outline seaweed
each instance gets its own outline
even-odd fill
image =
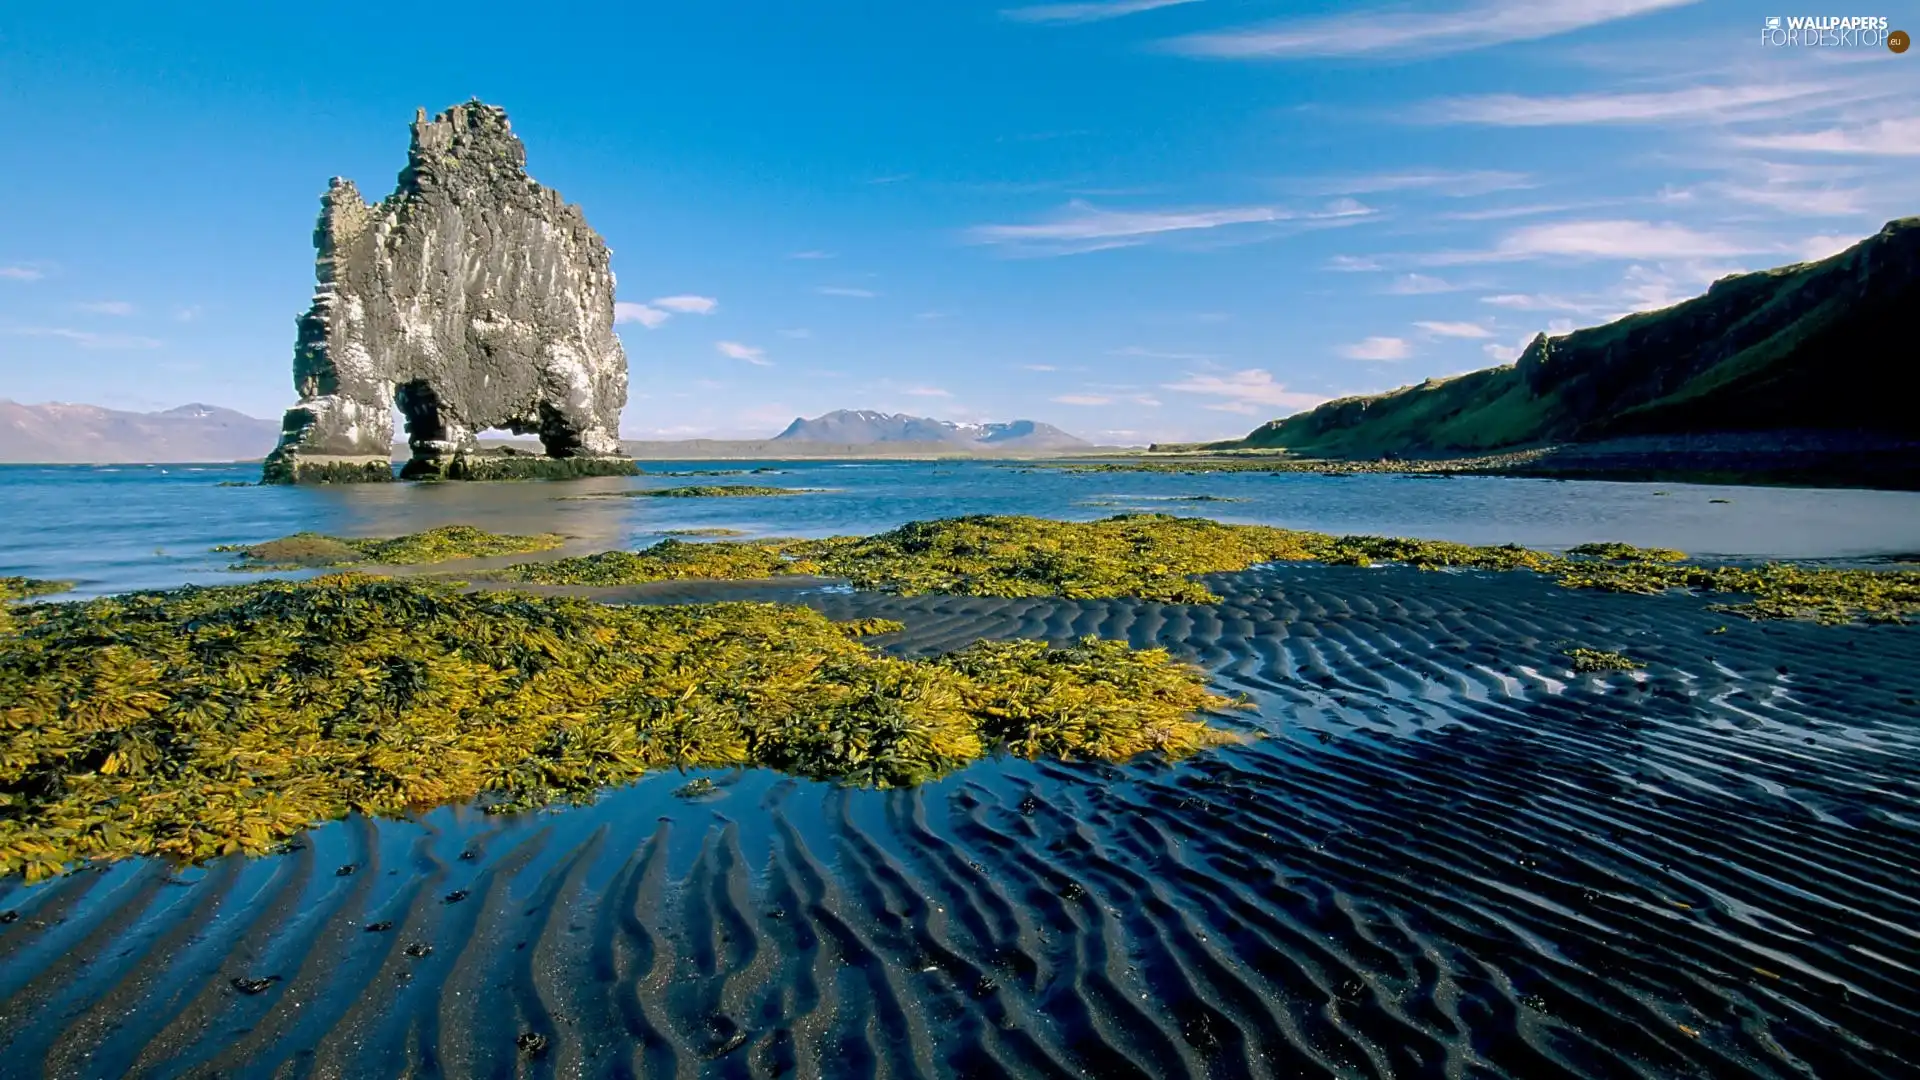
[[[241,570],[271,570],[342,566],[361,563],[396,566],[428,564],[456,559],[532,553],[560,547],[566,539],[556,534],[525,536],[493,534],[468,525],[449,525],[392,538],[342,538],[307,532],[252,545],[228,544],[215,547],[213,551],[237,553],[241,560],[231,568]]]
[[[898,659],[867,649],[842,625],[806,608],[758,603],[633,608],[511,592],[462,592],[442,583],[347,573],[300,581],[266,581],[18,607],[0,642],[0,872],[39,880],[80,862],[149,853],[192,862],[228,853],[269,854],[307,825],[352,813],[399,814],[466,799],[501,813],[578,800],[659,769],[761,765],[812,778],[883,787],[910,785],[945,774],[998,749],[1022,755],[1120,760],[1149,749],[1176,756],[1232,738],[1199,715],[1232,704],[1207,689],[1205,674],[1158,651],[1089,640],[1060,650],[1035,642],[984,644],[933,659]]]
[[[23,599],[61,593],[73,589],[77,583],[69,580],[57,580],[39,579],[20,576],[0,576],[0,601]]]
[[[1572,659],[1574,673],[1586,673],[1641,670],[1645,665],[1621,653],[1583,648],[1567,649],[1564,654]]]
[[[747,535],[743,530],[721,527],[712,527],[708,528],[694,528],[662,530],[659,535],[667,537],[708,537],[727,538]]]
[[[777,540],[697,543],[668,537],[639,552],[610,551],[587,556],[513,565],[489,575],[495,578],[536,584],[613,586],[682,579],[745,580],[767,578],[786,574],[819,572],[818,565],[789,557],[784,548],[798,541]]]
[[[1619,542],[1599,542],[1582,544],[1569,549],[1569,555],[1627,562],[1661,562],[1668,563],[1684,561],[1687,557],[1685,553],[1674,549],[1662,548],[1643,548]]]
[[[906,624],[897,620],[881,618],[863,618],[840,621],[835,624],[845,633],[853,637],[863,637],[876,636],[903,631]]]
[[[1125,514],[1089,523],[1006,516],[975,516],[913,523],[873,536],[805,540],[781,539],[693,544],[668,539],[638,553],[616,552],[507,567],[495,577],[548,584],[625,585],[674,578],[753,579],[795,574],[840,576],[862,589],[908,595],[1056,596],[1079,599],[1124,597],[1180,603],[1213,603],[1219,600],[1195,575],[1242,570],[1271,561],[1307,561],[1358,567],[1391,562],[1422,570],[1533,571],[1551,575],[1562,587],[1655,594],[1677,589],[1748,597],[1712,606],[1754,619],[1810,618],[1820,622],[1899,621],[1920,610],[1920,574],[1913,571],[1806,568],[1783,562],[1751,567],[1686,564],[1682,552],[1612,543],[1582,545],[1567,557],[1513,545],[1483,546],[1422,539],[1332,535],[1161,514]]]

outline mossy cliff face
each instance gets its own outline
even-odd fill
[[[1887,361],[1901,349],[1912,355],[1911,313],[1920,298],[1920,217],[1890,221],[1879,233],[1828,259],[1723,278],[1694,300],[1560,335],[1538,334],[1515,364],[1406,387],[1379,395],[1341,399],[1264,425],[1244,439],[1216,447],[1283,447],[1303,454],[1340,456],[1467,451],[1634,435],[1824,431],[1920,438],[1920,364]]]
[[[854,639],[900,628],[878,619],[839,625],[808,609],[763,604],[630,608],[507,593],[465,593],[423,582],[341,574],[305,582],[265,582],[17,608],[0,638],[0,873],[42,878],[81,860],[154,853],[193,860],[230,852],[262,853],[309,824],[357,811],[384,815],[475,797],[500,810],[589,796],[656,768],[762,765],[809,777],[880,786],[920,783],[1001,748],[1020,754],[1120,760],[1149,750],[1181,755],[1227,738],[1194,714],[1229,704],[1206,689],[1204,675],[1156,651],[1091,640],[1061,650],[1036,642],[985,643],[925,661],[877,655]]]
[[[392,407],[404,414],[411,454],[406,477],[489,478],[494,473],[524,474],[527,466],[486,461],[475,455],[477,433],[490,427],[539,436],[549,458],[618,457],[618,419],[627,395],[627,362],[613,327],[613,279],[609,250],[577,209],[527,176],[524,149],[500,108],[473,102],[414,122],[409,158],[394,194],[369,206],[350,181],[335,178],[324,198],[316,233],[318,286],[311,309],[299,319],[293,378],[301,400],[286,413],[280,445],[267,461],[263,478],[269,482],[342,481],[391,478]]]

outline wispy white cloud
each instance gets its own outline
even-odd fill
[[[1058,3],[1006,9],[1001,12],[1003,17],[1016,21],[1046,23],[1080,23],[1100,21],[1193,2],[1198,0],[1089,0],[1088,2]]]
[[[1737,145],[1766,149],[1809,153],[1866,156],[1920,156],[1920,118],[1894,118],[1852,128],[1837,127],[1815,132],[1787,133],[1739,137],[1734,140]]]
[[[878,293],[867,289],[851,287],[827,286],[822,286],[815,289],[819,295],[868,299],[876,297]]]
[[[811,337],[812,333],[810,329],[804,328],[789,328],[778,331],[782,336],[794,339],[806,339]]]
[[[1511,345],[1491,342],[1483,345],[1483,352],[1490,358],[1501,364],[1511,363],[1519,358],[1535,335],[1530,332],[1520,337]]]
[[[992,243],[1051,242],[1079,243],[1117,240],[1130,241],[1156,234],[1279,221],[1288,215],[1270,206],[1253,206],[1204,209],[1124,211],[1101,210],[1076,199],[1064,213],[1049,221],[1026,224],[992,224],[975,227],[971,234],[979,241]]]
[[[180,322],[194,322],[203,314],[203,308],[199,305],[190,305],[176,309],[173,315],[174,320]]]
[[[1512,310],[1533,311],[1546,311],[1550,310],[1584,312],[1594,310],[1590,305],[1565,297],[1543,294],[1506,293],[1482,297],[1480,302],[1494,306]]]
[[[1054,372],[1059,370],[1056,365],[1042,364],[1027,364],[1020,366],[1025,370],[1037,372]]]
[[[1438,216],[1444,220],[1465,222],[1507,220],[1522,217],[1559,213],[1590,208],[1619,200],[1589,200],[1575,203],[1534,203],[1501,205],[1461,211],[1449,211]]]
[[[1504,234],[1490,249],[1474,251],[1438,251],[1406,256],[1404,261],[1423,266],[1444,266],[1560,258],[1583,260],[1666,260],[1715,259],[1777,250],[1778,244],[1764,244],[1723,233],[1703,231],[1677,223],[1636,220],[1572,220],[1524,227]]]
[[[0,333],[17,336],[52,338],[71,342],[84,348],[95,349],[143,349],[159,347],[163,342],[150,337],[121,334],[106,334],[61,327],[43,327],[35,326],[13,327],[0,327]]]
[[[1329,259],[1327,265],[1329,269],[1344,272],[1376,272],[1386,268],[1379,260],[1372,257],[1360,256],[1336,255]]]
[[[649,330],[654,329],[671,319],[671,313],[641,303],[615,302],[615,324],[639,323]]]
[[[733,359],[740,360],[759,366],[771,366],[772,362],[766,358],[764,349],[731,341],[716,342],[716,349],[723,355]]]
[[[1396,278],[1386,291],[1395,295],[1425,295],[1445,293],[1459,290],[1463,287],[1440,278],[1416,273],[1407,273]]]
[[[1757,249],[1750,243],[1672,223],[1659,223],[1631,220],[1599,220],[1551,223],[1523,228],[1503,237],[1497,246],[1500,255],[1512,257],[1560,256],[1611,259],[1670,259],[1715,258],[1751,253]]]
[[[1396,361],[1406,359],[1412,355],[1411,345],[1404,339],[1390,336],[1369,336],[1358,342],[1340,347],[1339,354],[1349,359],[1368,361]]]
[[[40,270],[29,266],[18,265],[0,266],[0,280],[33,281],[41,279],[44,275]]]
[[[1798,243],[1796,252],[1803,261],[1818,261],[1839,253],[1859,242],[1859,237],[1822,234],[1808,237]]]
[[[967,234],[976,243],[1004,245],[1042,254],[1077,254],[1119,247],[1135,246],[1162,237],[1241,226],[1268,225],[1289,222],[1300,228],[1331,227],[1363,221],[1376,215],[1376,210],[1350,198],[1335,199],[1318,210],[1298,211],[1271,206],[1154,209],[1123,211],[1102,209],[1077,199],[1048,220],[1022,224],[992,224],[973,227]]]
[[[908,396],[938,398],[949,398],[953,396],[951,392],[942,388],[926,386],[909,386],[898,391]]]
[[[1291,21],[1175,38],[1167,46],[1188,56],[1234,59],[1281,59],[1328,56],[1435,55],[1545,38],[1625,18],[1688,4],[1694,0],[1490,0],[1446,11],[1420,11],[1394,7],[1351,10],[1329,17]]]
[[[1316,186],[1327,193],[1364,194],[1410,191],[1424,191],[1451,197],[1464,197],[1531,187],[1534,183],[1526,173],[1492,170],[1466,170],[1422,169],[1367,174],[1316,182]]]
[[[131,316],[135,311],[134,305],[129,302],[117,300],[107,300],[76,303],[73,308],[83,313],[119,317]]]
[[[822,260],[837,258],[835,253],[821,250],[805,250],[790,254],[787,258],[798,260]]]
[[[1089,407],[1110,405],[1114,403],[1114,399],[1110,396],[1085,394],[1068,394],[1054,397],[1050,399],[1053,403],[1075,406]]]
[[[671,312],[686,314],[710,314],[718,309],[718,301],[713,298],[694,295],[675,295],[656,299],[651,302],[652,306]]]
[[[1415,326],[1437,336],[1453,338],[1487,338],[1492,336],[1492,332],[1481,324],[1470,322],[1429,321],[1416,321]]]
[[[1112,351],[1112,355],[1132,357],[1194,362],[1204,362],[1214,360],[1214,356],[1210,354],[1176,351],[1157,350],[1138,346],[1127,346]]]
[[[1780,104],[1797,99],[1820,99],[1834,91],[1832,83],[1780,82],[1733,86],[1697,86],[1665,91],[1538,96],[1502,94],[1442,99],[1416,114],[1441,121],[1506,126],[1560,126],[1602,124],[1656,123],[1689,120],[1724,122],[1777,113]]]
[[[1324,396],[1288,390],[1283,384],[1276,382],[1269,371],[1262,369],[1246,369],[1227,373],[1188,373],[1182,381],[1163,384],[1160,389],[1226,399],[1222,402],[1203,406],[1212,409],[1249,414],[1259,411],[1258,407],[1294,410],[1310,408],[1327,400]]]
[[[695,295],[684,294],[657,298],[645,303],[615,302],[615,324],[637,323],[650,330],[658,328],[676,314],[690,314],[709,315],[718,309],[718,301],[713,298]]]

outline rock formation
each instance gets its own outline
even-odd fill
[[[299,319],[293,373],[300,401],[285,413],[280,443],[267,460],[264,479],[271,482],[391,479],[392,407],[403,415],[411,454],[402,477],[486,478],[515,475],[573,475],[634,471],[621,453],[616,433],[627,390],[627,360],[613,329],[614,282],[608,248],[576,208],[526,175],[525,150],[502,109],[473,101],[428,120],[423,108],[413,124],[409,158],[392,196],[368,206],[352,182],[335,177],[324,197],[315,236],[318,282],[312,307]],[[490,427],[539,436],[547,456],[480,454],[475,435]]]
[[[1283,448],[1302,454],[1340,457],[1482,451],[1628,437],[1787,433],[1804,446],[1808,433],[1839,433],[1906,442],[1920,437],[1920,366],[1914,363],[1913,313],[1920,300],[1920,216],[1890,221],[1880,232],[1827,259],[1724,277],[1695,299],[1557,336],[1537,335],[1515,363],[1370,396],[1339,399],[1264,425],[1241,440],[1211,445],[1217,448]]]

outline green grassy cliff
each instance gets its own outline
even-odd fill
[[[1878,234],[1829,259],[1724,278],[1690,301],[1556,337],[1539,334],[1515,363],[1374,395],[1341,399],[1262,426],[1246,437],[1214,448],[1277,448],[1326,457],[1473,451],[1636,435],[1684,435],[1782,430],[1859,432],[1910,438],[1920,434],[1920,217],[1889,222]]]

